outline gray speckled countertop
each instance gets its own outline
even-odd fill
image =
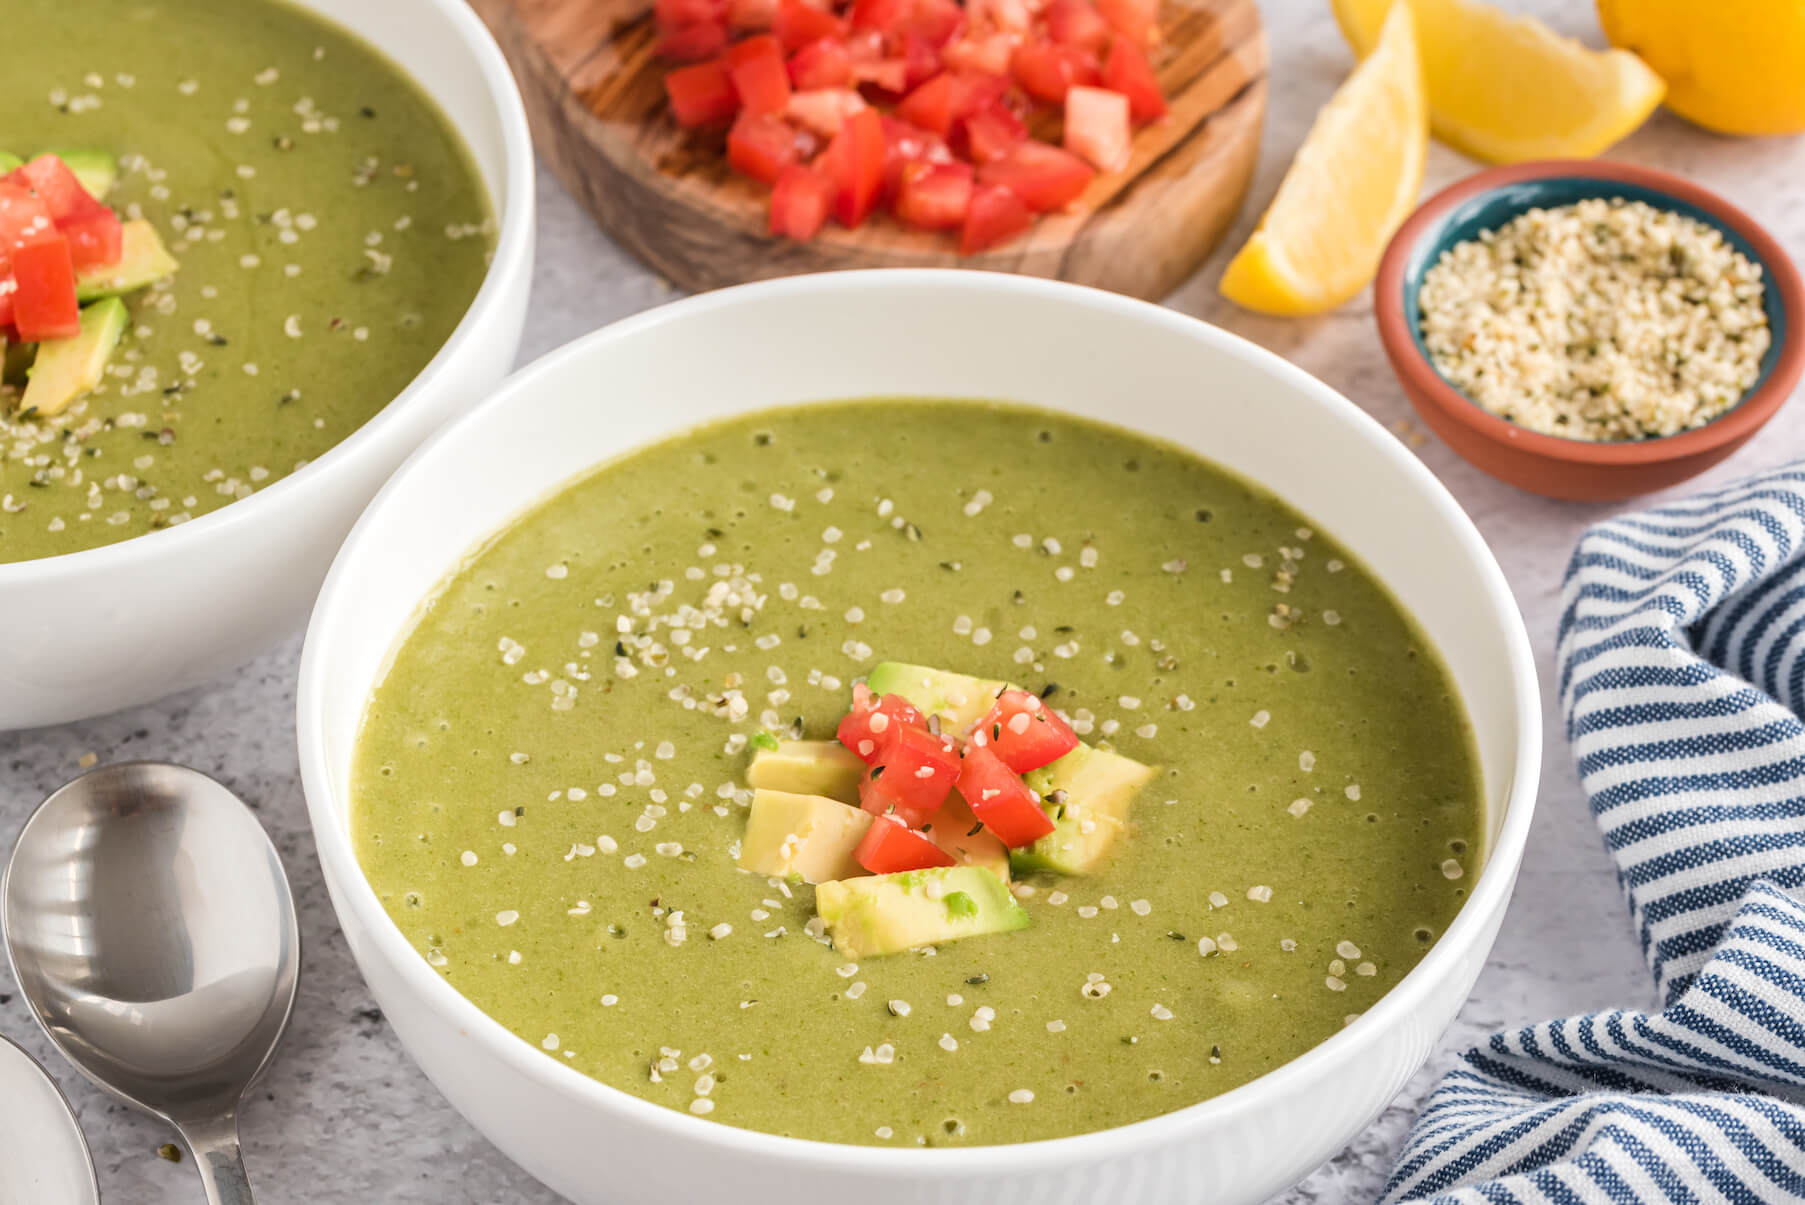
[[[39,798],[77,772],[81,756],[174,758],[219,776],[255,804],[281,849],[296,889],[306,944],[306,971],[293,1026],[277,1061],[243,1113],[243,1134],[252,1177],[264,1201],[551,1202],[556,1199],[501,1156],[453,1111],[414,1067],[378,1014],[347,953],[325,894],[305,824],[291,730],[298,637],[223,681],[152,706],[75,726],[0,736],[0,835],[13,832]],[[1290,1204],[1373,1199],[1419,1102],[1457,1050],[1494,1028],[1611,1005],[1647,1006],[1653,996],[1607,859],[1580,794],[1552,700],[1547,701],[1549,736],[1540,806],[1513,907],[1475,993],[1432,1061],[1388,1111],[1353,1145],[1280,1200]],[[538,260],[524,361],[600,325],[669,299],[669,288],[611,245],[549,176],[541,173]],[[1540,500],[1485,478],[1413,426],[1396,427],[1473,515],[1501,562],[1524,611],[1544,676],[1549,672],[1560,575],[1579,530],[1607,509]],[[1328,318],[1290,323],[1238,313],[1215,295],[1223,251],[1170,304],[1278,351],[1339,389],[1387,424],[1402,424],[1410,413],[1380,353],[1365,296]],[[1611,155],[1681,172],[1729,195],[1796,250],[1805,239],[1805,144],[1796,139],[1741,143],[1706,135],[1663,113]],[[115,1205],[173,1205],[202,1199],[192,1167],[157,1158],[166,1129],[111,1102],[78,1078],[37,1033],[5,970],[0,968],[0,1031],[45,1060],[73,1099],[89,1137],[107,1200]],[[1253,200],[1226,244],[1237,246],[1270,196],[1312,116],[1350,65],[1323,0],[1263,0],[1273,51],[1271,110]],[[1710,479],[1719,481],[1805,453],[1805,407],[1795,404]],[[1561,28],[1596,39],[1590,7],[1564,0],[1503,0],[1508,7],[1539,10]],[[1473,170],[1468,160],[1437,146],[1429,159],[1431,190]]]

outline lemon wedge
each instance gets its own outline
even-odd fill
[[[1557,34],[1533,18],[1511,15],[1476,0],[1408,0],[1415,17],[1434,134],[1443,142],[1480,160],[1495,163],[1596,155],[1641,125],[1661,102],[1666,85],[1636,54],[1620,49],[1597,51]],[[1333,13],[1354,52],[1363,57],[1375,46],[1391,0],[1330,0]]]
[[[1422,181],[1428,138],[1427,109],[1410,5],[1400,3],[1384,20],[1375,47],[1319,113],[1255,233],[1231,261],[1220,284],[1222,295],[1248,309],[1276,315],[1316,314],[1335,308],[1359,292],[1373,277],[1387,241],[1414,206]]]

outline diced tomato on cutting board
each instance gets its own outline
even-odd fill
[[[1034,222],[1034,214],[1016,193],[1004,186],[979,184],[974,189],[960,240],[960,254],[970,256],[1010,242],[1030,229]]]
[[[981,182],[1006,187],[1018,195],[1032,211],[1045,212],[1063,209],[1081,195],[1096,173],[1089,165],[1063,149],[1035,141],[1024,141],[1011,148],[1006,155],[979,168],[978,177]]]
[[[1167,102],[1145,52],[1126,39],[1117,38],[1104,62],[1102,77],[1103,86],[1120,93],[1128,98],[1133,119],[1138,122],[1152,121],[1164,116],[1168,110]]]
[[[824,38],[839,38],[846,32],[842,20],[833,13],[798,0],[780,0],[774,22],[774,31],[785,50],[792,51]]]
[[[904,168],[895,207],[896,216],[907,225],[924,230],[958,230],[963,224],[968,210],[973,183],[973,167],[967,163],[951,163],[941,164],[915,163]]]
[[[771,234],[799,241],[811,240],[826,222],[832,203],[832,186],[823,175],[807,166],[792,164],[780,172],[773,189],[769,225]]]
[[[882,122],[875,109],[865,108],[850,115],[822,155],[822,164],[834,191],[833,213],[836,220],[846,228],[857,228],[876,207],[883,182],[886,149]]]
[[[850,55],[843,43],[833,37],[822,37],[804,45],[790,57],[787,67],[790,80],[795,89],[805,91],[847,88],[853,83],[853,65]]]
[[[825,139],[830,139],[838,133],[849,116],[867,107],[867,103],[857,91],[842,87],[792,92],[785,114],[794,122]]]
[[[1024,122],[1004,104],[998,102],[964,119],[963,130],[966,153],[975,164],[984,164],[1004,157],[1015,145],[1028,139],[1029,132]]]
[[[665,78],[665,86],[674,116],[684,125],[694,127],[725,124],[733,118],[740,106],[728,66],[723,59],[712,59],[672,71]]]
[[[978,254],[1022,236],[1040,213],[1064,209],[1080,199],[1097,171],[1122,171],[1131,159],[1134,126],[1163,117],[1168,107],[1148,53],[1157,42],[1157,0],[655,0],[656,52],[679,65],[664,76],[674,120],[712,140],[725,128],[727,160],[735,171],[772,188],[769,228],[774,235],[806,241],[830,218],[855,229],[881,209],[914,230],[957,231],[960,254]],[[83,194],[60,163],[33,166],[51,222],[77,267],[117,255],[117,220],[75,210]]]
[[[1064,138],[1065,148],[1102,171],[1118,171],[1127,166],[1130,158],[1132,137],[1129,99],[1120,93],[1101,88],[1081,86],[1070,89],[1066,96]]]

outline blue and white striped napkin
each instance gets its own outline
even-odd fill
[[[1385,1191],[1384,1202],[1769,1202],[1805,1200],[1805,904],[1805,847],[1805,467],[1804,462],[1710,494],[1605,522],[1586,532],[1568,569],[1557,653],[1559,693],[1585,791],[1627,897],[1665,1011],[1606,1011],[1495,1034],[1445,1077],[1426,1104]]]

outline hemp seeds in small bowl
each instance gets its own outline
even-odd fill
[[[1805,301],[1797,270],[1775,241],[1736,208],[1683,179],[1631,165],[1580,161],[1521,165],[1482,172],[1432,198],[1397,232],[1381,266],[1374,296],[1381,338],[1408,396],[1426,423],[1480,469],[1527,490],[1562,498],[1617,499],[1664,488],[1704,470],[1745,443],[1791,393],[1805,357],[1796,329]]]

